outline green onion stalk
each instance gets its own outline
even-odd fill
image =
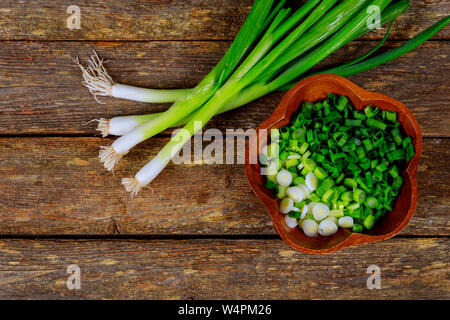
[[[94,53],[90,58],[87,66],[82,65],[77,58],[74,62],[80,67],[83,78],[83,83],[98,102],[104,104],[98,98],[98,96],[106,96],[140,102],[153,103],[171,103],[183,98],[190,93],[192,89],[171,89],[167,90],[161,89],[155,89],[143,88],[117,83],[112,78],[107,71],[104,65],[104,60],[99,58],[95,50]]]
[[[121,181],[126,189],[134,195],[143,187],[149,184],[167,165],[174,156],[179,153],[184,144],[197,132],[217,113],[231,101],[233,97],[255,81],[268,70],[274,67],[279,70],[280,59],[287,64],[315,46],[330,35],[334,34],[321,45],[297,61],[278,77],[266,84],[263,88],[265,94],[278,89],[294,80],[332,53],[361,34],[362,30],[366,30],[371,14],[366,8],[367,1],[359,1],[360,5],[366,4],[362,10],[356,9],[355,1],[344,1],[322,19],[326,20],[336,12],[336,8],[340,8],[351,2],[352,7],[342,12],[353,12],[347,15],[341,13],[338,17],[334,17],[332,25],[322,25],[320,20],[317,24],[323,28],[312,28],[311,32],[316,33],[316,38],[305,36],[308,41],[296,41],[298,37],[292,40],[288,37],[245,74],[237,72],[219,89],[213,95],[201,108],[194,112],[192,117],[181,131],[177,133],[165,147],[159,152],[157,156],[139,171],[134,178],[126,178]],[[371,0],[369,5],[379,7],[382,12],[392,0]],[[306,30],[313,25],[316,20],[307,18],[298,28],[311,22],[303,28]],[[177,117],[173,123],[182,119],[186,114]],[[145,132],[145,138],[150,137],[152,132]],[[286,56],[292,59],[287,61]],[[136,130],[142,130],[140,126]],[[323,0],[322,5],[327,2]]]

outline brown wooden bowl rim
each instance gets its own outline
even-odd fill
[[[251,187],[257,196],[263,203],[269,211],[272,220],[277,231],[283,240],[289,245],[295,249],[310,254],[325,254],[337,251],[353,245],[375,242],[391,238],[399,233],[404,229],[411,219],[417,206],[418,197],[417,182],[417,174],[418,166],[422,151],[422,136],[419,124],[409,109],[401,102],[389,96],[382,94],[365,90],[349,80],[339,76],[331,74],[320,74],[305,79],[301,81],[286,93],[279,105],[272,114],[257,128],[256,133],[260,130],[278,127],[288,124],[291,121],[287,115],[291,100],[299,90],[303,90],[307,86],[314,84],[318,84],[325,80],[338,83],[350,91],[360,100],[360,104],[366,106],[363,101],[372,100],[377,100],[387,102],[397,107],[400,113],[404,114],[413,125],[417,136],[414,140],[415,154],[405,171],[412,187],[411,202],[406,215],[402,222],[392,231],[388,233],[380,235],[373,235],[356,233],[346,230],[350,235],[341,242],[331,248],[316,250],[297,245],[287,238],[282,229],[281,225],[275,217],[278,215],[278,201],[258,188],[255,182],[254,171],[252,168],[255,164],[249,164],[249,154],[250,146],[258,142],[257,134],[252,136],[247,146],[245,161],[245,171]],[[259,173],[259,164],[256,165]]]

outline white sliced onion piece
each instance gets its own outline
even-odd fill
[[[284,214],[289,214],[287,213],[291,212],[294,207],[294,203],[292,199],[288,198],[284,198],[284,199],[280,201],[280,206],[279,204],[280,210],[280,212]]]
[[[308,173],[306,176],[305,180],[306,186],[310,191],[315,191],[317,188],[319,184],[319,181],[317,177],[312,173]]]
[[[354,223],[354,221],[352,217],[348,216],[343,216],[345,217],[341,217],[338,221],[338,225],[343,228],[352,228]]]
[[[293,177],[292,178],[292,173],[284,169],[279,172],[278,173],[277,177],[277,181],[280,186],[288,186],[292,183]]]
[[[336,223],[331,219],[324,219],[319,225],[319,234],[323,236],[329,236],[333,235],[338,231],[338,227]]]
[[[293,203],[298,203],[304,200],[306,196],[305,194],[300,188],[296,187],[292,187],[288,189],[287,188],[286,194],[295,202]]]
[[[308,199],[310,196],[310,191],[305,185],[301,184],[297,185],[297,187],[301,189],[305,194]]]
[[[305,204],[302,210],[301,217],[300,219],[304,219],[306,216],[308,212],[309,208],[309,206]]]
[[[315,220],[317,221],[321,221],[328,217],[330,212],[328,207],[326,204],[322,203],[316,203],[313,208],[312,212]]]
[[[314,202],[310,202],[308,206],[309,206],[308,213],[313,214],[313,212],[314,206],[318,203]]]
[[[330,216],[325,219],[328,220],[329,220],[333,222],[337,225],[338,223],[338,218],[337,218],[333,216]]]
[[[270,160],[266,168],[266,175],[270,175],[270,176],[279,174],[278,173],[278,165],[277,161],[274,161]]]
[[[259,157],[260,162],[264,165],[266,165],[270,163],[270,159],[267,154],[267,145],[266,145],[262,147],[260,152]]]
[[[298,223],[297,219],[293,218],[288,215],[285,215],[285,221],[288,227],[292,229],[297,227]]]
[[[302,222],[302,228],[306,236],[307,235],[309,237],[314,237],[318,236],[318,233],[319,227],[316,221],[309,219],[307,219]]]

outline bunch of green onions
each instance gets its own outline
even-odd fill
[[[159,152],[157,156],[139,171],[134,178],[122,180],[122,184],[133,195],[157,177],[175,155],[179,153],[185,143],[211,119],[214,115],[237,108],[274,91],[288,89],[301,79],[308,75],[309,70],[339,48],[370,31],[369,27],[373,14],[369,9],[376,5],[381,11],[382,24],[392,21],[409,8],[409,0],[309,0],[294,12],[284,7],[287,0],[255,0],[254,5],[236,38],[228,51],[219,63],[195,88],[178,90],[156,90],[140,88],[115,83],[103,66],[103,62],[95,53],[87,68],[80,65],[84,78],[84,83],[95,96],[109,96],[143,102],[175,102],[167,111],[150,115],[119,117],[109,120],[99,119],[99,129],[105,137],[110,134],[120,136],[111,146],[101,147],[99,156],[106,169],[112,171],[115,165],[136,145],[171,127],[184,125],[183,129]],[[450,22],[450,17],[446,17],[436,24],[402,46],[380,55],[369,58],[385,39],[373,50],[356,61],[322,72],[348,76],[365,71],[392,60],[412,50],[431,37]]]

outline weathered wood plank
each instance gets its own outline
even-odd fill
[[[72,58],[79,54],[81,58],[86,58],[94,47],[103,56],[111,60],[107,65],[112,76],[119,82],[156,88],[172,88],[193,87],[217,63],[228,47],[229,42],[189,42],[115,43],[38,42],[3,42],[0,49],[0,134],[48,134],[59,135],[64,134],[89,135],[94,133],[94,124],[86,127],[85,123],[94,118],[147,113],[165,110],[167,106],[132,102],[105,98],[106,105],[99,105],[82,85],[79,69],[73,64]],[[448,97],[450,78],[450,61],[448,57],[450,46],[449,42],[429,42],[411,53],[395,61],[365,73],[350,78],[366,89],[388,94],[406,103],[414,113],[422,127],[425,136],[450,136],[450,111]],[[221,128],[242,128],[255,127],[270,115],[281,99],[282,93],[275,93],[228,115],[219,116],[212,120],[210,126]],[[339,51],[327,59],[326,64],[331,65],[344,62],[360,55],[374,45],[369,42],[357,42]],[[395,46],[399,43],[389,43],[387,47]]]
[[[125,1],[121,0],[106,1],[102,0],[80,0],[76,2],[81,11],[81,28],[72,30],[67,28],[67,20],[70,15],[65,10],[75,2],[67,0],[50,1],[40,0],[22,2],[7,0],[0,3],[0,39],[17,40],[167,40],[230,40],[234,38],[246,17],[254,1],[250,0],[208,0],[189,0],[185,1],[165,0],[140,1],[134,0]],[[413,0],[411,9],[399,18],[392,32],[392,37],[396,39],[405,39],[433,24],[449,13],[450,7],[450,1],[428,0]],[[450,35],[450,29],[446,28],[436,39],[448,39]],[[379,31],[364,38],[371,39],[380,38],[384,32]]]
[[[110,144],[112,140],[96,138],[1,138],[0,146],[0,234],[44,234],[59,235],[96,234],[107,235],[116,233],[154,235],[160,234],[181,235],[243,235],[276,234],[268,213],[250,189],[242,165],[170,165],[151,185],[151,189],[144,189],[133,201],[121,186],[119,178],[131,176],[158,152],[168,138],[156,138],[142,144],[125,157],[115,171],[116,178],[102,167],[97,158],[99,146]],[[425,139],[423,157],[419,170],[419,205],[415,216],[402,235],[450,235],[450,195],[448,183],[450,176],[448,170],[450,155],[450,139]]]
[[[280,240],[185,240],[119,241],[52,241],[0,240],[0,299],[79,299],[314,299],[448,299],[450,286],[448,277],[449,259],[449,240],[441,238],[424,239],[393,239],[378,243],[350,248],[334,254],[323,256],[309,256],[294,251]],[[381,268],[381,290],[371,290],[367,289],[367,269],[372,264]],[[67,267],[73,264],[80,266],[81,290],[68,290],[66,284],[68,276]]]

